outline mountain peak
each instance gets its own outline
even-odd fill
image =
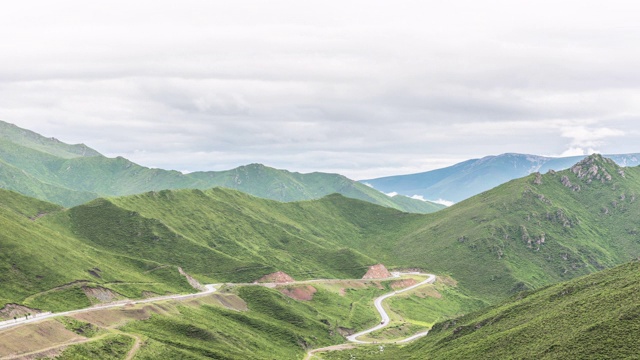
[[[594,179],[603,183],[612,181],[612,173],[616,173],[624,178],[624,170],[612,160],[608,158],[604,157],[600,154],[592,154],[571,167],[571,171],[579,178],[588,183],[591,183]]]

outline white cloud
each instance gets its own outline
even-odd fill
[[[453,205],[456,203],[454,202],[442,199],[433,200],[429,200],[425,199],[423,195],[414,195],[410,197],[413,199],[424,201],[428,201],[439,204],[444,205],[448,207]]]
[[[390,193],[386,193],[384,194],[390,197],[393,197],[399,194],[396,192],[388,192]]]
[[[562,3],[547,1],[462,1],[451,3],[352,1],[242,1],[229,2],[183,1],[111,1],[108,5],[76,0],[51,2],[26,0],[5,5],[0,15],[0,32],[10,34],[0,44],[0,119],[70,142],[83,142],[110,156],[122,155],[144,165],[189,171],[220,170],[254,162],[293,170],[338,172],[357,179],[430,170],[475,157],[510,152],[541,154],[575,154],[595,149],[610,153],[638,152],[640,140],[639,69],[637,2],[613,0],[604,9],[599,2],[570,0]]]

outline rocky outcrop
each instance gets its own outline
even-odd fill
[[[290,283],[295,281],[292,277],[285,273],[281,271],[279,271],[274,273],[266,275],[257,280],[256,283]]]
[[[389,278],[392,276],[391,274],[386,268],[383,264],[375,264],[377,265],[370,266],[367,272],[362,278],[363,279],[380,279]]]
[[[612,177],[606,168],[607,166],[615,168],[617,173],[621,176],[624,176],[624,170],[620,175],[620,168],[612,159],[605,158],[598,154],[594,154],[587,157],[572,167],[571,170],[579,179],[581,179],[587,183],[591,183],[593,181],[599,181],[603,183],[611,181]]]

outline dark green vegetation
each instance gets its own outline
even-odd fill
[[[458,202],[500,185],[511,180],[527,176],[536,171],[542,173],[552,170],[557,171],[567,169],[585,157],[581,156],[554,158],[532,155],[508,153],[496,156],[489,156],[479,159],[471,159],[445,168],[414,174],[391,176],[361,181],[367,183],[384,192],[396,192],[407,196],[420,195],[427,199],[443,199]],[[622,155],[606,155],[621,166],[635,166],[640,165],[640,154],[626,154]]]
[[[352,355],[359,359],[614,359],[637,358],[640,339],[637,335],[640,330],[640,262],[634,261],[617,267],[534,291],[523,292],[499,304],[467,315],[460,318],[439,323],[432,329],[428,336],[403,347],[387,346],[382,353],[377,348],[371,348],[323,354],[323,359],[349,359]]]
[[[52,138],[47,138],[27,130],[0,121],[0,187],[16,191],[29,196],[66,206],[78,205],[99,197],[128,195],[168,189],[207,189],[218,186],[236,189],[255,196],[286,202],[315,199],[334,193],[409,212],[426,213],[442,209],[442,205],[412,199],[402,196],[390,197],[364,185],[337,174],[317,173],[303,174],[270,168],[259,164],[253,164],[226,171],[214,172],[198,172],[185,175],[180,172],[146,168],[121,157],[107,158],[84,145],[68,145]]]

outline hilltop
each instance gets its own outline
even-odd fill
[[[400,196],[390,197],[376,190],[337,174],[319,173],[303,174],[275,169],[259,164],[253,164],[226,171],[183,174],[177,171],[146,168],[121,157],[108,158],[82,144],[70,145],[0,121],[0,187],[68,207],[78,205],[99,197],[122,196],[169,189],[206,189],[221,186],[242,191],[255,196],[286,202],[316,199],[335,193],[408,212],[425,213],[437,211],[445,206]]]

